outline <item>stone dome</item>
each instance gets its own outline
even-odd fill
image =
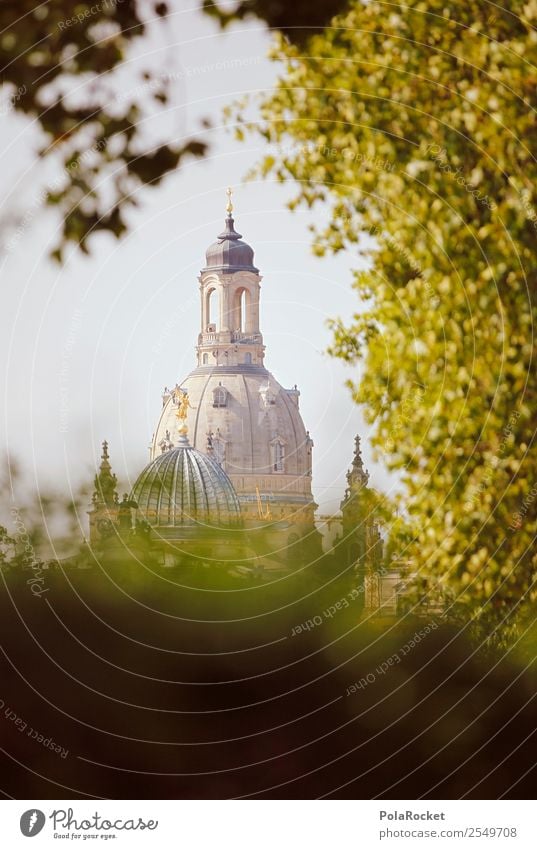
[[[284,389],[266,368],[244,365],[217,368],[201,367],[194,370],[180,385],[188,394],[190,405],[187,416],[188,432],[193,445],[200,451],[208,452],[226,472],[243,508],[248,504],[257,512],[257,490],[265,504],[270,503],[280,516],[279,504],[295,509],[314,505],[311,490],[311,440],[304,426],[299,408],[299,393],[297,389]],[[176,409],[172,393],[168,390],[164,395],[162,412],[153,438],[152,456],[156,458],[167,442],[168,435],[174,431]]]
[[[217,241],[206,250],[206,267],[204,271],[212,269],[225,273],[247,270],[257,273],[258,269],[254,265],[254,250],[242,240],[242,235],[234,230],[234,219],[229,215],[225,221],[225,230],[218,237]]]
[[[164,528],[202,525],[207,528],[238,527],[241,523],[241,508],[231,481],[223,469],[211,458],[192,447],[185,437],[179,437],[178,446],[162,453],[149,463],[139,476],[132,490],[131,497],[137,503],[140,514],[150,525]]]

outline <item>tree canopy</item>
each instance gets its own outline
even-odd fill
[[[0,4],[0,43],[3,55],[2,83],[3,114],[17,113],[31,119],[41,132],[42,143],[39,157],[59,156],[63,166],[59,180],[44,193],[43,201],[60,209],[63,221],[62,235],[53,256],[60,260],[66,243],[74,243],[87,253],[90,234],[103,229],[119,237],[126,229],[125,208],[136,204],[136,190],[143,185],[157,185],[167,173],[175,169],[185,155],[203,155],[206,144],[194,138],[182,143],[172,139],[156,144],[144,134],[144,119],[166,105],[172,81],[165,72],[143,71],[137,84],[125,91],[115,76],[128,56],[131,46],[144,37],[153,26],[165,27],[168,8],[162,1],[142,4],[133,0],[104,0],[98,3],[81,3],[76,0],[59,0],[38,4],[30,0],[19,0]]]
[[[513,2],[508,10],[482,0],[451,8],[442,2],[413,0],[404,6],[354,0],[346,11],[301,48],[279,35],[272,56],[287,63],[275,91],[262,97],[260,122],[245,122],[242,103],[233,111],[241,138],[246,127],[272,145],[258,166],[260,174],[296,184],[297,194],[291,205],[329,206],[330,223],[314,228],[313,247],[318,254],[346,249],[371,259],[370,271],[354,274],[359,305],[352,319],[335,319],[332,352],[352,365],[364,359],[364,375],[350,385],[373,427],[373,444],[404,482],[406,508],[417,532],[407,552],[418,573],[452,592],[457,608],[487,628],[517,619],[535,601],[537,466],[534,450],[536,386],[533,335],[537,273],[537,129],[536,125],[537,3]]]
[[[151,142],[144,130],[148,120],[167,105],[174,80],[167,72],[164,61],[161,70],[143,70],[137,83],[125,90],[121,75],[134,47],[158,27],[156,43],[168,44],[169,17],[176,9],[160,0],[102,0],[96,3],[62,0],[36,3],[31,0],[9,0],[0,4],[0,45],[3,56],[0,115],[23,114],[41,131],[40,159],[58,157],[62,164],[61,173],[37,200],[56,208],[62,216],[61,236],[51,255],[61,261],[66,245],[74,244],[87,254],[92,233],[106,230],[119,238],[127,229],[126,209],[136,205],[138,188],[158,185],[165,175],[176,169],[186,155],[202,156],[207,148],[207,140],[196,137],[185,140],[166,138],[160,143]],[[279,29],[295,42],[301,43],[313,32],[325,25],[336,10],[344,7],[347,0],[302,0],[289,6],[279,0],[243,0],[230,12],[217,4],[200,0],[200,10],[223,26],[252,15],[265,20],[268,26]],[[20,222],[11,215],[5,241],[15,243]]]

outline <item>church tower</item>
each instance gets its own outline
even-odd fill
[[[172,390],[164,389],[163,407],[151,446],[151,459],[175,447],[175,413],[183,392],[188,394],[187,427],[192,446],[213,458],[228,475],[237,494],[246,527],[264,527],[278,531],[283,548],[299,543],[305,537],[314,535],[314,504],[311,488],[313,442],[305,428],[299,410],[299,389],[284,389],[264,366],[265,350],[260,323],[261,274],[254,263],[254,252],[235,228],[229,189],[224,229],[206,252],[206,261],[198,279],[200,296],[200,329],[196,345],[197,367]]]
[[[198,366],[225,366],[252,365],[263,366],[265,349],[259,323],[259,309],[261,276],[254,264],[253,249],[243,241],[241,234],[235,231],[232,213],[231,192],[228,188],[227,216],[224,230],[206,252],[206,265],[199,276],[201,303],[201,325],[197,348]]]

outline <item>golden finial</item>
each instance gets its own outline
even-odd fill
[[[177,406],[176,417],[178,421],[178,429],[180,435],[186,435],[188,431],[186,422],[187,416],[187,412],[189,408],[194,409],[191,404],[187,392],[178,386],[177,385],[173,393],[174,401]]]
[[[233,207],[232,198],[233,192],[231,187],[227,187],[226,194],[228,198],[228,201],[226,207],[226,212],[227,212],[230,217],[233,211]]]

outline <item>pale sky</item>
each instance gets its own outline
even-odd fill
[[[363,453],[374,485],[387,490],[390,478],[373,460],[368,443],[368,429],[343,382],[356,372],[323,353],[331,339],[325,320],[338,316],[348,319],[359,306],[351,285],[351,269],[359,264],[356,256],[346,252],[321,260],[311,255],[308,225],[312,214],[301,209],[291,214],[284,206],[293,189],[270,181],[242,183],[245,174],[264,152],[260,138],[237,143],[222,122],[222,108],[239,95],[271,89],[278,68],[265,58],[270,38],[260,23],[243,23],[222,34],[212,21],[193,10],[175,15],[165,37],[154,38],[123,72],[123,94],[139,87],[139,68],[148,64],[178,75],[168,113],[156,118],[147,131],[157,139],[168,133],[179,139],[195,134],[202,116],[210,116],[215,127],[206,135],[211,147],[207,158],[186,164],[158,188],[144,190],[128,236],[118,242],[107,234],[94,237],[89,259],[76,252],[61,269],[47,259],[59,223],[52,212],[31,206],[48,175],[33,156],[40,143],[31,124],[10,114],[0,117],[2,160],[2,223],[16,213],[29,219],[15,247],[1,256],[2,298],[0,345],[4,407],[1,442],[24,469],[27,487],[53,486],[64,491],[90,482],[99,459],[101,440],[108,439],[113,468],[120,480],[120,492],[126,491],[149,459],[148,446],[160,412],[162,388],[180,382],[195,366],[195,344],[200,322],[197,274],[204,264],[204,251],[222,229],[225,212],[225,187],[233,185],[236,227],[255,250],[255,261],[262,273],[261,324],[266,346],[266,365],[285,388],[298,384],[302,417],[314,440],[313,490],[322,513],[338,510],[357,432],[363,436]],[[25,500],[19,487],[14,500]],[[242,69],[231,62],[241,57]]]

